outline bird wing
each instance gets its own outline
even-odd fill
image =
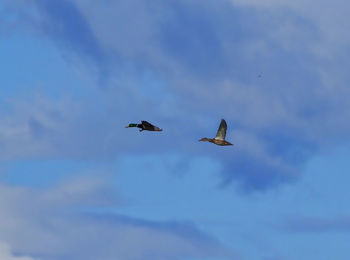
[[[215,139],[220,140],[225,140],[227,127],[226,121],[223,119],[222,119],[216,135]]]
[[[146,121],[140,121],[142,122],[142,126],[143,125],[146,127],[151,127],[151,128],[155,126]]]

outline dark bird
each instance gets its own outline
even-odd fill
[[[125,127],[127,128],[131,127],[135,127],[140,128],[140,132],[144,130],[151,131],[162,131],[162,129],[160,129],[160,128],[153,125],[146,121],[141,121],[141,124],[136,124],[132,123]]]
[[[223,119],[222,119],[216,135],[216,137],[212,139],[208,138],[203,138],[198,141],[206,141],[211,142],[217,145],[223,146],[232,145],[234,145],[225,140],[227,127],[226,121]]]

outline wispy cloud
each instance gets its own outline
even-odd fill
[[[19,252],[23,255],[31,255],[43,259],[128,259],[132,260],[151,259],[183,259],[187,257],[199,257],[203,260],[207,257],[217,257],[230,258],[230,253],[214,239],[197,229],[193,224],[169,221],[160,222],[150,221],[124,216],[100,213],[100,214],[77,210],[78,209],[95,207],[96,211],[99,206],[116,207],[117,203],[114,196],[107,196],[106,183],[93,179],[79,179],[71,183],[63,183],[55,188],[44,191],[1,185],[0,190],[1,197],[0,206],[1,210],[0,217],[0,240],[11,246],[15,252]],[[7,249],[0,247],[0,254],[8,254]]]
[[[350,216],[338,217],[328,217],[330,218],[322,217],[311,217],[313,216],[308,217],[300,217],[290,218],[285,225],[286,229],[293,232],[309,232],[313,233],[336,232],[350,232]]]
[[[34,258],[30,257],[22,256],[17,255],[17,256],[12,252],[10,247],[6,244],[2,243],[0,243],[0,258],[3,260],[39,260],[38,258]]]
[[[312,21],[320,32],[321,36],[320,40],[316,46],[315,51],[318,55],[329,58],[340,53],[338,52],[349,43],[350,38],[344,31],[347,26],[350,22],[345,11],[349,6],[349,2],[342,0],[335,0],[331,6],[327,0],[320,0],[316,6],[313,0],[304,1],[300,0],[294,1],[293,2],[285,0],[280,1],[278,0],[250,0],[246,1],[240,0],[230,0],[235,5],[239,5],[265,9],[266,10],[273,10],[278,12],[282,9],[287,9],[292,10],[306,19]]]

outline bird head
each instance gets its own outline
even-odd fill
[[[138,125],[136,124],[130,124],[126,126],[126,128],[135,127]]]

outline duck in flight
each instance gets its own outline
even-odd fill
[[[208,138],[203,138],[198,141],[207,141],[213,143],[217,145],[223,146],[234,145],[229,142],[225,140],[227,127],[226,121],[223,119],[222,119],[219,127],[215,138],[212,139]]]
[[[153,125],[146,121],[141,121],[141,124],[138,124],[132,123],[127,126],[126,127],[126,128],[135,127],[140,128],[140,132],[144,130],[151,131],[162,131],[162,129],[160,129],[160,128]]]

